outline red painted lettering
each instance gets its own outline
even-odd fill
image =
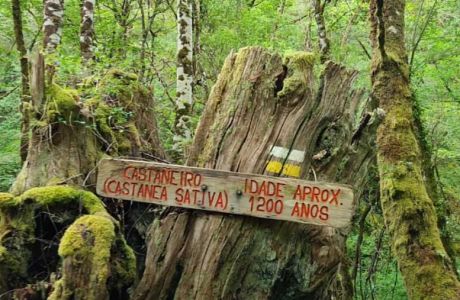
[[[308,195],[312,192],[312,188],[308,186],[305,186],[303,189],[303,193],[302,200],[305,200],[307,196]]]
[[[216,208],[219,206],[222,208],[224,207],[224,203],[223,196],[221,192],[219,192],[217,199],[216,206],[215,204]]]
[[[328,211],[328,207],[326,206],[322,206],[320,209],[320,213],[319,218],[324,221],[327,221],[329,217]]]
[[[294,195],[294,200],[304,200],[301,188],[300,184],[299,186],[298,184],[295,192]]]
[[[341,191],[341,189],[337,189],[336,191],[332,190],[331,189],[332,194],[332,198],[329,203],[330,204],[336,204],[334,205],[338,206],[338,197]]]
[[[133,168],[135,167],[129,166],[125,168],[123,173],[123,177],[127,179],[131,179],[132,177],[132,170],[136,168]]]
[[[171,175],[170,182],[168,182],[172,185],[177,185],[176,180],[177,179],[173,176],[178,173],[180,172],[176,171],[171,171]]]
[[[299,208],[299,202],[296,202],[291,212],[291,216],[299,216],[300,209]]]
[[[319,201],[319,197],[318,197],[320,194],[321,190],[317,187],[313,187],[312,193],[311,196],[311,201],[315,201],[315,199],[318,203]]]
[[[175,192],[175,201],[182,203],[183,201],[183,191],[185,191],[181,188],[178,188]]]

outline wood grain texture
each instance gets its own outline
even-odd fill
[[[257,217],[336,227],[343,227],[349,224],[353,213],[353,193],[351,187],[341,184],[335,184],[294,179],[224,171],[200,168],[188,167],[141,161],[117,159],[103,159],[99,165],[97,187],[97,193],[102,196],[171,206],[213,211]]]
[[[305,180],[335,182],[352,185],[355,199],[359,199],[365,191],[368,171],[373,162],[375,123],[368,121],[357,131],[361,118],[358,107],[363,104],[363,93],[352,88],[356,73],[331,62],[327,64],[320,80],[313,75],[313,64],[307,53],[297,53],[283,58],[258,47],[248,47],[229,55],[208,100],[196,132],[194,142],[189,153],[187,165],[234,172],[286,177],[293,174]],[[132,295],[132,299],[331,299],[331,283],[335,280],[338,267],[343,259],[347,228],[337,229],[327,226],[320,226],[196,210],[168,209],[150,227],[146,266],[143,276]],[[275,87],[284,68],[288,70],[280,91]],[[299,167],[298,172],[282,172],[287,164]],[[279,162],[276,167],[267,169],[269,161]],[[296,159],[298,151],[304,152],[304,160]],[[279,152],[277,146],[288,150]]]

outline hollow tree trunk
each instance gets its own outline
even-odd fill
[[[317,83],[313,75],[313,55],[308,53],[295,53],[286,57],[283,65],[282,57],[252,46],[229,56],[213,89],[198,128],[188,161],[188,165],[234,171],[336,181],[353,185],[357,200],[364,189],[363,182],[368,167],[373,161],[372,140],[378,113],[365,113],[361,125],[355,130],[358,107],[363,99],[363,92],[351,89],[356,73],[333,63],[328,63],[321,84]],[[227,215],[175,210],[155,222],[151,228],[144,275],[133,295],[133,299],[316,299],[327,298],[329,284],[333,279],[344,252],[344,236],[346,232],[327,227],[309,226],[294,223]],[[301,155],[294,160],[280,160],[270,154],[276,145]]]
[[[379,128],[377,137],[378,151],[378,162],[380,177],[381,202],[385,220],[391,240],[392,249],[398,261],[410,299],[460,299],[460,285],[441,240],[433,201],[428,194],[423,172],[420,145],[417,140],[412,108],[413,106],[410,88],[409,71],[404,36],[405,0],[372,0],[370,8],[370,16],[372,29],[371,36],[373,51],[372,72],[373,96],[386,113],[385,119]]]
[[[0,193],[0,294],[7,299],[20,299],[39,299],[53,291],[52,299],[104,299],[93,295],[120,294],[132,284],[136,276],[135,258],[132,249],[127,246],[120,229],[120,225],[107,212],[102,201],[91,193],[67,186],[51,186],[31,189],[19,196],[14,197],[10,194]],[[57,272],[59,263],[57,245],[64,229],[66,231],[59,246],[59,254],[63,260],[63,277],[52,286],[48,281],[51,272]]]

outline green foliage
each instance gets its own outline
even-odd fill
[[[176,18],[170,1],[159,0],[143,1],[99,0],[97,4],[95,19],[96,42],[95,53],[97,60],[87,68],[81,66],[79,49],[80,1],[66,1],[62,43],[58,49],[56,84],[68,88],[53,92],[78,90],[82,102],[101,118],[93,124],[86,124],[111,141],[120,141],[119,147],[129,147],[130,141],[123,137],[131,129],[132,113],[128,110],[102,103],[101,99],[110,100],[112,94],[128,103],[139,95],[130,93],[136,85],[148,86],[154,93],[155,107],[144,107],[156,111],[161,139],[167,150],[171,149],[173,132],[176,70]],[[453,237],[454,251],[460,252],[459,198],[460,192],[460,105],[460,18],[460,2],[456,0],[437,1],[433,0],[420,1],[408,0],[406,15],[406,44],[411,64],[411,82],[427,134],[426,139],[433,151],[432,164],[436,169],[443,196],[442,204],[449,208],[446,229]],[[310,0],[262,0],[252,1],[230,0],[221,1],[201,0],[198,21],[200,29],[200,48],[195,55],[196,65],[192,125],[196,126],[212,87],[228,54],[245,46],[260,45],[280,53],[300,51],[318,52],[317,29]],[[1,5],[0,10],[1,26],[0,35],[0,100],[0,191],[7,191],[21,166],[18,152],[20,133],[20,79],[19,58],[15,49],[10,5]],[[359,71],[357,86],[369,90],[370,48],[369,42],[368,1],[329,1],[325,9],[325,22],[331,45],[332,59]],[[406,299],[405,293],[385,235],[376,270],[367,281],[379,231],[383,226],[381,213],[376,205],[366,220],[360,268],[358,273],[357,298],[362,299]],[[26,47],[33,51],[40,47],[42,19],[42,0],[22,1]],[[48,108],[50,120],[56,116],[53,112],[64,110],[66,117],[54,120],[58,122],[78,122],[82,120],[70,120],[75,103],[70,93],[65,93],[66,97],[58,97],[66,103],[52,103]],[[349,256],[353,258],[358,233],[355,229],[348,242]],[[115,80],[106,74],[117,69],[133,72]],[[120,10],[123,2],[130,3],[125,11]]]
[[[361,254],[358,262],[357,275],[355,283],[355,299],[396,299],[400,300],[407,299],[406,291],[405,291],[401,275],[398,269],[396,260],[392,257],[387,234],[381,232],[382,228],[368,223],[364,235],[363,243],[360,248]],[[354,257],[357,240],[358,232],[354,232],[347,241],[348,257]],[[373,218],[371,214],[370,219]]]
[[[11,69],[15,70],[9,72],[5,70],[4,77],[1,77],[0,82],[0,166],[0,191],[7,191],[9,187],[13,182],[16,175],[20,168],[20,159],[18,150],[20,143],[20,123],[21,115],[19,112],[20,86],[19,78],[15,78],[12,76],[17,76],[17,70]],[[8,95],[1,96],[2,93]]]

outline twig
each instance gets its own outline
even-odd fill
[[[18,85],[12,89],[4,94],[0,97],[0,100],[7,97],[19,88],[19,85]]]
[[[363,50],[365,54],[368,58],[370,61],[372,58],[365,46],[357,37],[356,39],[357,41]]]
[[[372,206],[371,204],[368,204],[365,209],[360,218],[359,223],[359,233],[355,249],[354,265],[352,271],[352,278],[354,285],[354,292],[356,295],[356,280],[358,269],[360,268],[361,260],[361,246],[363,241],[364,233],[365,221],[367,217],[371,210]]]
[[[412,68],[415,55],[415,53],[417,49],[428,26],[434,14],[436,6],[438,1],[436,0],[435,0],[429,12],[424,25],[413,47],[412,48],[409,63],[409,74],[412,74]],[[414,34],[415,36],[415,31]]]

